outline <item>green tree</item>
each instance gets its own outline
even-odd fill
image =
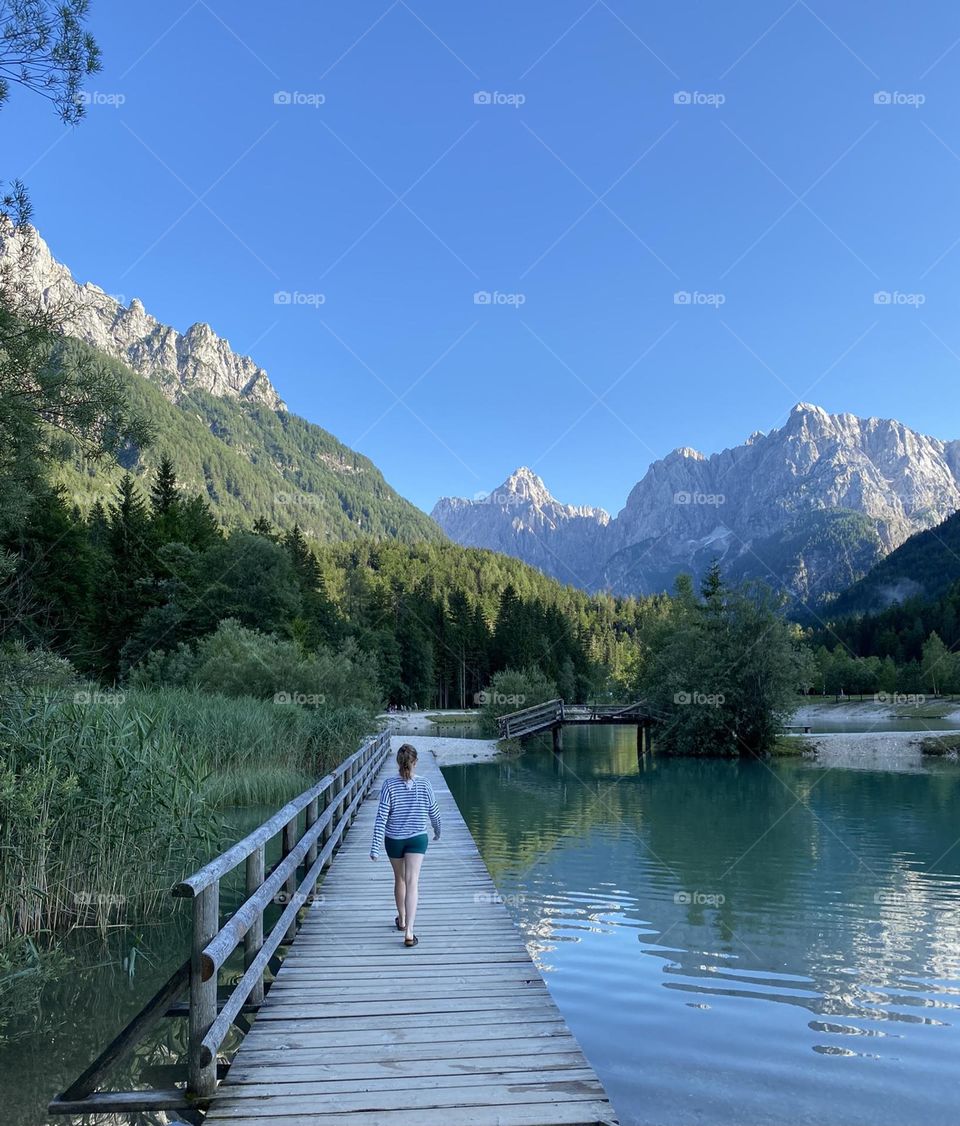
[[[49,99],[64,122],[73,125],[84,117],[85,103],[80,93],[83,80],[101,69],[100,51],[92,35],[83,27],[89,11],[89,0],[60,0],[54,4],[47,0],[0,0],[0,107],[9,99],[11,83],[21,85]]]
[[[176,513],[179,508],[180,500],[175,469],[172,460],[164,453],[156,470],[150,492],[151,507],[154,517],[161,517]]]
[[[782,607],[767,588],[757,583],[729,589],[714,567],[707,576],[697,597],[687,576],[681,576],[671,608],[651,638],[652,655],[641,678],[640,691],[660,719],[656,736],[659,745],[667,752],[690,754],[762,755],[772,748],[779,730],[794,709],[798,692],[813,680],[813,658],[782,615]]]
[[[925,687],[936,695],[944,691],[945,684],[951,679],[953,656],[937,633],[933,631],[923,645],[921,665],[922,676]]]

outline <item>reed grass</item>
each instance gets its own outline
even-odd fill
[[[323,712],[248,698],[227,698],[179,689],[154,689],[115,693],[66,689],[25,691],[0,691],[0,948],[20,938],[82,926],[107,927],[143,914],[168,895],[173,879],[214,852],[222,834],[219,810],[230,805],[281,805],[354,750],[371,726],[371,716],[360,708]]]

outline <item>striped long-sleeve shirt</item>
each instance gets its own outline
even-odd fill
[[[435,837],[439,837],[441,830],[439,806],[431,783],[426,779],[416,776],[407,782],[397,774],[384,781],[380,790],[379,804],[374,827],[371,855],[375,857],[380,854],[385,834],[393,838],[405,838],[418,835],[427,831],[428,820],[432,825]]]

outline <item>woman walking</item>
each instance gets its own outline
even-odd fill
[[[435,841],[440,839],[441,827],[438,803],[429,780],[416,776],[414,771],[418,756],[412,744],[402,744],[397,753],[398,774],[386,779],[381,788],[370,856],[376,862],[383,844],[393,867],[395,900],[398,913],[395,919],[396,929],[404,931],[404,946],[411,947],[417,945],[418,939],[413,930],[417,906],[420,869],[428,846],[427,823],[431,822]]]

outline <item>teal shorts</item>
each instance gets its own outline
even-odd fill
[[[384,842],[387,856],[392,859],[401,859],[406,853],[425,854],[428,846],[428,833],[423,833],[405,838],[393,838],[385,835]]]

